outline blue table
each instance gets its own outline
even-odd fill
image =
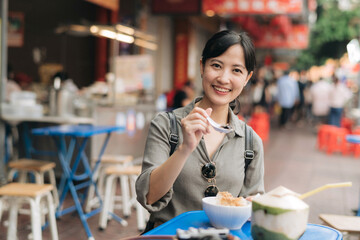
[[[123,132],[124,128],[113,126],[74,125],[61,125],[55,126],[32,129],[32,135],[38,135],[51,136],[54,140],[58,150],[58,155],[63,172],[59,187],[60,197],[59,206],[56,212],[56,217],[76,211],[77,211],[89,239],[94,239],[87,222],[87,219],[100,212],[102,206],[102,202],[94,180],[93,179],[93,174],[99,166],[102,154],[103,154],[112,132]],[[107,134],[94,167],[95,168],[91,168],[88,158],[85,153],[85,148],[90,137],[100,134]],[[92,184],[94,186],[96,195],[100,200],[100,207],[86,214],[83,211],[82,206],[85,200],[88,187]],[[76,204],[65,209],[62,206],[69,190],[75,203]],[[84,169],[83,173],[78,173],[78,168],[81,162]],[[81,189],[85,189],[85,193],[81,198],[78,192]],[[67,145],[66,138],[70,139]]]
[[[204,211],[191,211],[182,214],[159,226],[143,235],[176,235],[176,229],[180,228],[181,229],[186,230],[190,227],[201,228],[207,228],[212,227],[207,216]],[[338,231],[332,228],[321,225],[312,224],[308,224],[305,232],[299,240],[317,240],[321,239],[332,240],[342,240],[342,234]],[[247,221],[241,229],[237,230],[230,230],[231,234],[238,237],[242,240],[252,240],[251,233],[251,222]]]

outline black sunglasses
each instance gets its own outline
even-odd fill
[[[204,194],[205,197],[216,196],[219,191],[216,185],[215,176],[216,178],[216,168],[214,163],[213,162],[209,162],[204,165],[201,170],[203,178],[204,177],[210,183],[212,183],[212,185],[208,186],[205,191]]]

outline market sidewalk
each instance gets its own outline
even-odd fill
[[[352,181],[353,186],[349,188],[338,188],[325,190],[304,200],[310,205],[310,213],[309,222],[318,224],[322,223],[318,216],[321,213],[353,215],[353,210],[358,208],[360,179],[360,160],[351,156],[343,156],[338,153],[331,155],[319,151],[316,147],[316,134],[309,128],[305,126],[300,128],[284,129],[285,130],[271,129],[269,141],[265,143],[264,147],[265,151],[265,186],[267,191],[281,185],[299,193],[303,193],[328,183]],[[136,217],[135,212],[126,220],[130,223],[126,228],[113,220],[109,222],[106,230],[102,231],[98,231],[98,215],[91,218],[88,221],[95,239],[118,239],[139,234],[136,225]],[[58,219],[59,240],[79,240],[86,239],[86,235],[78,217],[70,214]],[[19,224],[19,240],[26,240],[29,229],[30,220],[28,216],[21,216]],[[2,220],[0,228],[0,240],[6,240],[6,228],[4,228]],[[50,239],[49,229],[44,229],[44,239]],[[7,213],[3,218],[7,219]],[[121,216],[120,212],[117,213]]]
[[[321,224],[322,222],[318,217],[320,213],[354,215],[353,210],[358,209],[360,178],[360,159],[353,157],[352,155],[344,156],[339,153],[328,155],[324,152],[318,150],[316,146],[317,136],[311,128],[304,126],[301,128],[297,128],[282,130],[272,130],[269,143],[265,143],[265,186],[267,191],[281,185],[299,193],[304,193],[328,183],[346,182],[351,181],[353,187],[327,189],[303,200],[310,206],[310,211],[309,222],[314,223]]]

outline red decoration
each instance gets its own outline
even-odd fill
[[[289,17],[285,15],[278,15],[273,18],[270,22],[270,24],[259,24],[254,16],[244,16],[233,18],[233,21],[239,23],[242,29],[249,33],[253,39],[255,47],[262,48],[279,48],[302,49],[307,48],[308,44],[309,29],[307,25],[303,24],[292,25],[291,21]]]
[[[151,4],[153,14],[200,14],[201,10],[200,6],[201,4],[200,0],[175,0],[177,1],[171,0],[152,0],[152,6]]]
[[[178,29],[175,39],[175,45],[174,66],[174,87],[179,88],[188,80],[188,74],[187,76],[188,68],[188,52],[189,36],[186,30],[182,29],[183,25],[187,25],[186,24],[185,22],[181,22],[179,21],[176,28]]]
[[[226,14],[230,15],[241,14],[301,14],[303,9],[303,0],[202,0],[202,10],[204,14],[208,11],[212,11],[217,14]],[[313,9],[316,4],[316,0],[310,0],[309,8]]]

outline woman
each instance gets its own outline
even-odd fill
[[[262,142],[258,135],[253,132],[253,149],[256,155],[247,169],[245,180],[244,163],[244,122],[240,121],[236,115],[239,110],[239,102],[236,101],[244,87],[252,76],[256,62],[254,47],[249,37],[245,33],[237,34],[228,30],[217,33],[208,40],[202,54],[200,66],[204,96],[196,99],[191,103],[184,107],[174,110],[177,120],[178,129],[181,129],[179,136],[179,142],[174,153],[169,158],[170,146],[169,142],[170,128],[170,121],[166,113],[159,113],[151,123],[146,144],[141,174],[136,183],[137,199],[151,214],[147,229],[157,226],[186,211],[202,209],[201,199],[206,195],[215,195],[216,191],[228,191],[234,196],[241,196],[245,197],[264,192],[263,176],[264,170]],[[215,131],[206,119],[207,115],[220,124],[228,124],[236,131],[226,134]],[[230,109],[230,104],[236,102],[234,111]],[[211,177],[208,173],[214,173],[215,169],[216,175]]]

